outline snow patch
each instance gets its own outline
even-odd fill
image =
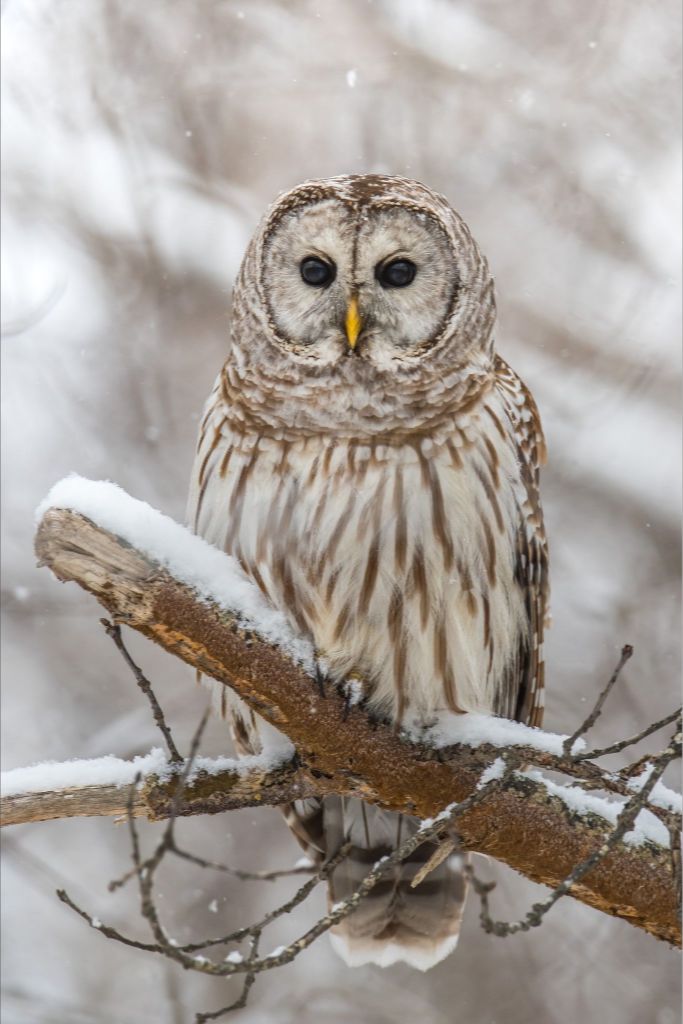
[[[162,748],[154,748],[147,755],[135,757],[131,762],[109,755],[93,759],[74,759],[63,762],[48,761],[31,766],[4,771],[0,776],[0,790],[2,797],[90,786],[104,785],[125,786],[133,783],[138,773],[143,777],[153,774],[163,779],[170,775],[168,759]]]
[[[506,765],[505,761],[502,757],[498,757],[484,770],[477,784],[477,789],[481,789],[488,783],[500,778],[504,775]]]
[[[269,953],[267,954],[266,959],[279,957],[286,949],[286,947],[281,945],[277,947]]]
[[[678,813],[683,812],[683,797],[665,785],[660,781],[656,782],[648,798],[648,802],[655,806]],[[628,788],[635,793],[640,792],[652,773],[654,766],[650,764],[645,766],[641,774],[629,780],[627,784]]]
[[[606,820],[606,827],[615,825],[624,803],[589,794],[580,789],[557,784],[547,779],[537,769],[529,769],[515,774],[531,779],[544,786],[548,793],[561,799],[569,809],[581,816],[596,815]],[[644,809],[639,812],[633,829],[625,834],[623,842],[634,847],[649,842],[667,849],[670,845],[670,837],[667,828],[651,811]]]
[[[563,745],[568,737],[564,735],[549,733],[535,727],[490,715],[475,712],[460,714],[441,712],[435,721],[427,725],[418,721],[407,724],[406,730],[410,739],[438,748],[459,744],[475,747],[486,745],[498,747],[527,746],[559,756],[563,755]],[[579,738],[572,747],[572,754],[585,749],[585,741]]]
[[[202,599],[236,615],[242,624],[258,633],[262,638],[276,645],[310,673],[314,673],[314,653],[312,645],[294,634],[284,615],[269,606],[258,589],[244,574],[235,559],[213,547],[170,518],[144,502],[133,498],[117,485],[108,481],[93,481],[73,474],[56,483],[36,510],[37,524],[50,508],[63,508],[79,513],[144,553],[168,571],[178,580],[193,588]]]
[[[102,785],[122,787],[131,785],[138,774],[143,778],[153,775],[166,782],[177,769],[170,763],[165,752],[160,748],[154,748],[148,754],[125,760],[109,755],[93,759],[75,759],[63,762],[44,762],[36,765],[9,770],[0,774],[0,794],[5,797]],[[229,757],[196,757],[188,779],[190,783],[200,771],[212,776],[227,771],[234,771],[242,775],[255,771],[268,771],[290,758],[289,748],[282,747],[262,754],[244,757],[237,760]]]

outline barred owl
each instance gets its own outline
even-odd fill
[[[546,451],[537,410],[528,388],[493,350],[495,299],[489,268],[464,222],[445,200],[417,181],[370,174],[308,182],[281,196],[268,210],[246,253],[234,291],[230,348],[202,418],[189,502],[189,521],[197,533],[234,556],[266,596],[320,651],[332,682],[352,677],[362,686],[370,712],[396,722],[427,722],[438,713],[483,712],[540,725],[543,690],[542,640],[547,590],[547,554],[537,480]],[[424,847],[373,892],[331,937],[348,964],[407,962],[425,970],[448,954],[457,941],[465,894],[462,859],[450,857],[413,889],[409,882],[434,850]],[[409,834],[416,821],[354,799],[330,797],[287,806],[287,821],[302,845],[318,859],[335,852],[345,838],[353,848],[330,880],[331,901],[352,892],[374,862]],[[239,752],[259,752],[266,725],[224,687],[217,690]]]

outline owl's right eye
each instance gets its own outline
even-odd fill
[[[322,287],[331,283],[334,279],[336,275],[336,267],[334,263],[329,263],[317,257],[310,256],[303,259],[300,265],[300,271],[302,279],[309,285],[316,287]]]

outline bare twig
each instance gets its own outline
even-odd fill
[[[315,864],[301,865],[286,869],[279,869],[267,871],[249,871],[205,859],[181,849],[175,845],[175,840],[169,848],[169,852],[202,868],[214,870],[226,873],[240,880],[249,881],[274,881],[281,878],[314,873],[316,869]]]
[[[565,740],[563,746],[563,752],[567,755],[571,755],[575,741],[588,732],[600,716],[604,704],[609,694],[616,683],[624,666],[633,654],[633,647],[627,644],[622,649],[619,660],[610,678],[598,698],[591,712],[572,735]]]
[[[100,621],[108,635],[112,640],[133,673],[139,687],[149,701],[155,722],[162,733],[168,749],[171,762],[178,764],[183,762],[183,758],[177,748],[161,707],[148,680],[140,668],[132,659],[123,641],[120,626],[105,618],[101,618]]]
[[[681,708],[679,707],[663,718],[653,723],[633,736],[605,747],[577,753],[573,755],[576,761],[595,760],[609,754],[617,753],[634,745],[675,721],[681,715]]]

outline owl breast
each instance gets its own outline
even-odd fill
[[[356,677],[375,709],[400,721],[406,713],[423,719],[438,710],[495,712],[514,718],[520,659],[529,638],[523,591],[518,578],[518,539],[525,495],[502,397],[494,390],[437,439],[421,436],[402,443],[367,443],[324,436],[285,441],[263,436],[246,436],[234,428],[225,409],[212,396],[202,428],[190,504],[195,531],[235,556],[272,603],[287,614],[295,628],[311,637],[332,678]]]

